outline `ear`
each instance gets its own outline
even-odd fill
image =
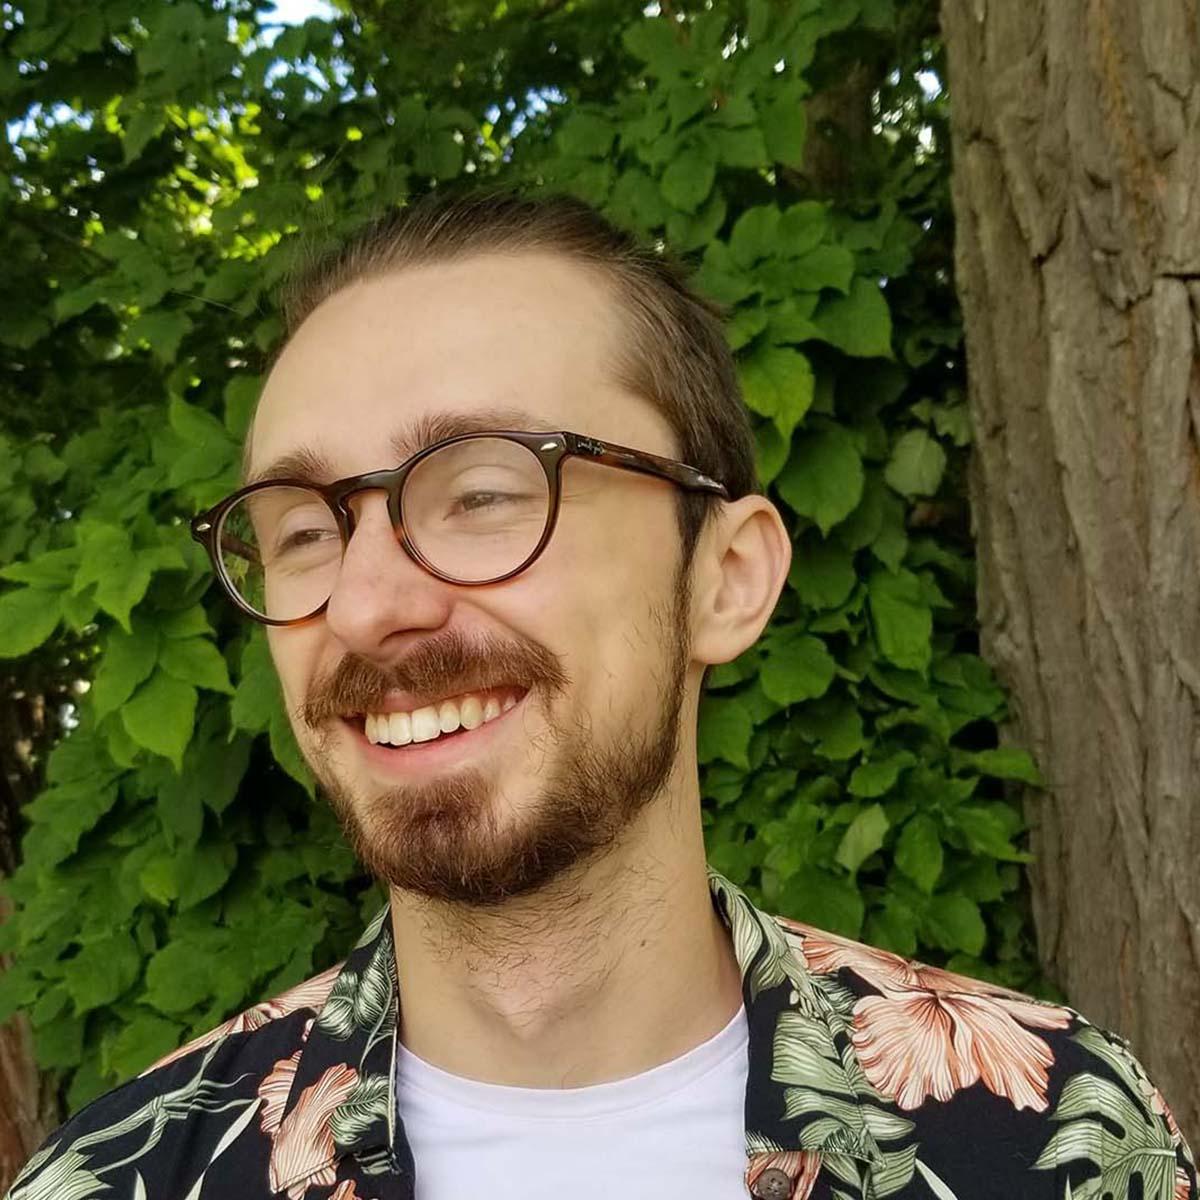
[[[694,555],[692,583],[693,659],[708,666],[733,660],[756,641],[770,618],[786,579],[791,559],[791,543],[778,510],[762,495],[750,495],[722,505],[718,515],[705,527]]]

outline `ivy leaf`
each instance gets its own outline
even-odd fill
[[[864,901],[854,881],[818,867],[809,867],[790,878],[781,897],[781,905],[788,917],[811,924],[819,929],[856,939],[860,934],[865,910]]]
[[[860,276],[853,280],[848,294],[827,299],[817,309],[813,319],[825,340],[848,355],[859,357],[891,357],[891,318],[887,303],[878,285]]]
[[[673,206],[688,213],[694,213],[710,194],[715,177],[715,165],[710,155],[700,147],[693,147],[684,150],[670,162],[662,176],[661,189],[664,196]]]
[[[794,633],[776,641],[769,649],[760,674],[760,682],[764,693],[778,704],[786,706],[806,700],[819,698],[828,690],[836,673],[836,663],[821,640],[808,634]]]
[[[836,543],[805,537],[796,544],[788,581],[804,605],[818,610],[838,607],[847,600],[857,579],[852,555]]]
[[[877,642],[883,656],[900,668],[926,673],[931,660],[932,613],[923,591],[920,579],[909,570],[896,571],[875,570],[868,579],[868,597]]]
[[[895,860],[897,868],[911,879],[926,893],[932,893],[942,873],[944,862],[942,843],[936,823],[928,815],[916,814],[904,824],[896,845]]]
[[[269,739],[273,755],[276,761],[291,778],[301,785],[311,798],[315,796],[315,781],[301,753],[291,725],[285,713],[280,707],[272,716],[269,728]]]
[[[814,393],[814,378],[810,363],[804,355],[790,347],[764,346],[742,363],[740,374],[745,403],[755,412],[771,418],[784,439],[788,439],[811,405]]]
[[[177,680],[202,688],[232,694],[234,689],[229,679],[226,663],[214,644],[206,637],[166,639],[159,656],[159,662],[163,670]]]
[[[59,624],[61,613],[61,599],[57,593],[30,587],[16,587],[0,595],[0,659],[21,657],[47,641]]]
[[[614,126],[604,117],[593,112],[576,110],[566,119],[557,134],[558,144],[562,152],[568,156],[602,158],[609,153],[616,133]]]
[[[138,317],[129,325],[126,335],[129,342],[135,344],[140,341],[147,342],[154,356],[164,363],[169,364],[175,361],[181,341],[192,328],[192,320],[183,313],[175,311],[154,310]]]
[[[706,763],[721,759],[745,770],[749,768],[748,748],[754,729],[754,722],[743,702],[736,697],[704,696],[700,706],[697,740],[699,762]]]
[[[853,512],[862,497],[864,478],[862,460],[850,434],[840,427],[832,426],[823,430],[807,434],[797,440],[788,463],[775,483],[780,495],[793,511],[813,521],[824,536],[835,525]]]
[[[901,772],[906,768],[915,764],[917,760],[912,752],[903,750],[883,759],[861,763],[852,773],[848,785],[848,790],[851,795],[868,798],[884,795],[894,786]]]
[[[127,732],[136,743],[171,760],[181,770],[184,751],[192,735],[197,698],[196,688],[171,677],[162,670],[156,670],[150,679],[141,686],[121,711],[122,720]]]
[[[849,292],[854,270],[854,258],[850,251],[839,245],[819,245],[797,259],[793,267],[798,286],[807,291],[817,292],[823,289],[835,289],[844,293]]]
[[[735,224],[730,237],[729,247],[734,261],[744,268],[749,268],[759,261],[774,256],[778,251],[778,233],[781,215],[777,207],[769,204],[748,209]]]
[[[775,424],[770,422],[761,422],[754,428],[756,477],[764,488],[774,480],[786,462],[790,448],[790,442],[780,434]]]
[[[930,940],[945,950],[958,951],[977,956],[982,953],[987,939],[986,927],[977,904],[962,894],[944,894],[932,897],[925,915],[925,928]]]
[[[1015,747],[1002,747],[975,752],[967,756],[967,762],[981,773],[997,778],[1015,780],[1035,786],[1044,786],[1044,781],[1028,751]]]
[[[912,429],[903,434],[896,442],[883,476],[889,486],[905,497],[934,495],[940,486],[946,467],[946,454],[941,445],[923,429]]]
[[[798,167],[802,165],[807,133],[807,118],[805,99],[809,93],[808,84],[798,79],[776,90],[770,102],[764,109],[762,126],[766,138],[767,148],[772,160],[789,166]]]
[[[109,1004],[123,994],[136,981],[141,969],[141,956],[135,943],[128,933],[115,933],[84,944],[80,951],[65,964],[63,972],[63,983],[74,1004],[74,1010],[77,1015]]]
[[[159,632],[154,626],[142,621],[133,622],[132,631],[127,633],[120,629],[111,630],[107,635],[91,691],[92,700],[98,721],[121,706],[133,693],[136,687],[149,677],[158,658]]]
[[[835,854],[836,861],[852,874],[856,873],[864,861],[881,848],[890,823],[881,805],[873,804],[859,812],[846,830]]]

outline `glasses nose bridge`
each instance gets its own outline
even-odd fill
[[[386,498],[389,515],[394,529],[400,529],[400,493],[408,471],[405,465],[397,468],[382,469],[364,474],[345,481],[337,491],[335,503],[345,523],[347,540],[353,534],[357,521],[349,500],[361,493],[372,491],[384,491]]]

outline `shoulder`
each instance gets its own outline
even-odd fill
[[[776,917],[775,921],[797,963],[813,981],[861,1074],[863,1104],[885,1108],[906,1119],[903,1127],[919,1145],[913,1158],[919,1168],[964,1180],[989,1147],[1002,1152],[1038,1190],[1026,1185],[1018,1189],[1026,1195],[1069,1196],[1086,1182],[1115,1197],[1142,1195],[1148,1200],[1197,1200],[1196,1174],[1190,1151],[1163,1097],[1123,1039],[1093,1025],[1074,1010]]]
[[[255,1174],[270,1152],[269,1139],[254,1139],[252,1131],[269,1130],[269,1117],[282,1111],[289,1094],[299,1056],[315,1017],[331,991],[339,970],[336,966],[268,1001],[257,1004],[167,1055],[135,1078],[86,1105],[55,1131],[27,1163],[9,1192],[9,1200],[53,1200],[66,1195],[144,1195],[145,1179],[178,1180],[198,1160],[206,1173],[219,1153]]]

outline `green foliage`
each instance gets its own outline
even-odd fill
[[[281,328],[273,294],[308,229],[335,236],[382,206],[462,177],[570,189],[694,265],[699,288],[724,307],[758,441],[760,468],[794,535],[795,563],[775,620],[759,647],[713,673],[698,732],[711,861],[773,910],[1022,987],[1035,983],[1020,879],[1022,818],[1006,786],[1038,781],[1027,754],[996,745],[1005,697],[975,649],[972,564],[962,476],[970,433],[961,396],[961,336],[950,276],[944,97],[925,94],[916,75],[940,70],[934,6],[812,0],[681,3],[650,17],[615,2],[343,6],[335,21],[312,19],[270,41],[259,0],[135,0],[103,11],[65,0],[6,10],[0,80],[5,119],[20,126],[0,177],[0,227],[7,281],[0,310],[0,656],[73,655],[90,686],[44,768],[44,789],[27,807],[23,865],[8,885],[19,915],[0,935],[15,961],[0,983],[0,1011],[29,1010],[42,1065],[62,1069],[74,1105],[243,1006],[295,982],[343,954],[377,895],[353,862],[295,747],[263,640],[220,600],[185,520],[236,485],[241,439]],[[809,115],[810,96],[870,109],[858,139]]]

